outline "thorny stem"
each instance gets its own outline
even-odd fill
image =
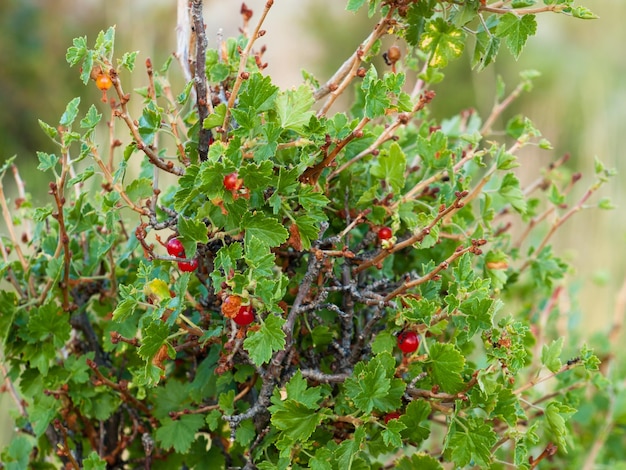
[[[478,11],[487,11],[487,12],[500,14],[513,13],[518,16],[522,16],[532,14],[537,14],[547,12],[552,12],[561,13],[565,7],[564,5],[556,4],[552,5],[546,5],[542,7],[530,8],[518,8],[516,9],[495,7],[490,5],[484,5],[479,7]]]
[[[503,111],[507,109],[514,100],[523,92],[525,87],[525,83],[521,83],[501,102],[496,102],[493,107],[490,114],[485,121],[480,131],[481,136],[485,136],[491,133],[493,125],[497,118],[501,115]]]
[[[236,80],[232,87],[222,128],[223,128],[226,133],[228,129],[228,124],[231,116],[230,111],[234,108],[238,92],[247,74],[245,74],[247,61],[252,49],[253,45],[258,38],[262,36],[265,32],[261,31],[261,27],[266,18],[268,13],[274,2],[274,0],[267,0],[264,9],[252,35],[251,35],[245,48],[241,53],[239,67]]]

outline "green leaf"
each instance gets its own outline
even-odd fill
[[[15,293],[5,290],[0,290],[0,312],[3,312],[0,316],[0,345],[4,344],[13,324],[14,319],[17,311],[17,305],[18,301]]]
[[[579,6],[572,8],[571,11],[572,16],[581,19],[598,19],[599,17],[590,10],[587,8],[583,6]]]
[[[398,193],[403,189],[405,182],[404,176],[406,168],[406,157],[400,146],[394,142],[390,147],[388,152],[381,153],[371,168],[371,174],[376,177],[385,180],[391,187],[394,193]]]
[[[501,40],[497,37],[484,31],[476,35],[476,43],[472,62],[472,66],[476,68],[477,71],[481,71],[493,62],[494,62],[500,48]]]
[[[344,469],[348,470],[352,468],[352,465],[355,459],[360,452],[361,446],[366,437],[366,428],[362,425],[361,427],[357,427],[351,439],[344,440],[340,445],[335,452],[335,456],[337,460],[338,468],[343,470]]]
[[[206,226],[203,221],[198,218],[179,217],[178,220],[178,228],[182,243],[183,242],[187,256],[193,257],[195,253],[195,247],[196,243],[208,243],[208,231]]]
[[[247,212],[244,216],[240,226],[246,231],[246,243],[249,243],[250,237],[255,237],[269,247],[279,246],[287,240],[288,236],[288,232],[283,225],[279,223],[276,219],[261,212],[254,212],[256,213]]]
[[[128,196],[132,201],[137,201],[141,199],[147,198],[153,195],[153,181],[149,178],[137,178],[132,181],[125,189]]]
[[[551,246],[546,246],[535,258],[531,260],[531,271],[533,280],[536,286],[548,289],[552,288],[554,280],[561,279],[564,275],[568,268],[568,265],[558,258],[553,255]]]
[[[355,12],[359,10],[367,1],[368,0],[349,0],[347,5],[346,8],[347,11]]]
[[[173,448],[177,453],[185,454],[191,447],[195,439],[195,435],[204,424],[204,416],[197,414],[182,415],[179,419],[173,420],[168,417],[162,422],[162,426],[158,428],[155,434],[156,439],[164,449],[169,449]]]
[[[550,402],[545,409],[545,416],[549,427],[557,443],[558,449],[566,453],[567,453],[567,443],[566,438],[568,435],[568,431],[565,423],[576,413],[576,409],[562,403],[556,402]]]
[[[86,129],[92,129],[100,122],[102,115],[98,112],[96,107],[92,104],[84,118],[80,122],[80,127]]]
[[[83,470],[106,470],[107,464],[105,460],[101,459],[98,455],[96,451],[91,451],[87,458],[83,460]]]
[[[428,364],[431,376],[434,383],[440,386],[441,390],[450,393],[456,393],[463,389],[463,380],[460,374],[464,368],[465,362],[464,358],[455,345],[447,343],[435,343],[430,347]]]
[[[143,358],[148,361],[155,356],[163,344],[166,344],[170,329],[168,325],[159,319],[155,319],[145,329],[143,332],[142,343],[137,352]]]
[[[433,457],[425,453],[417,453],[409,457],[404,457],[393,467],[397,470],[444,470],[444,467]]]
[[[275,257],[268,246],[260,241],[257,237],[251,236],[248,243],[246,243],[246,249],[245,260],[252,273],[254,278],[269,277],[273,277],[275,273],[273,268],[276,266]]]
[[[515,58],[518,59],[523,48],[526,43],[528,38],[536,33],[536,29],[537,25],[535,15],[528,14],[520,17],[513,13],[507,13],[499,18],[500,20],[496,28],[495,35],[500,38],[506,38],[506,42],[507,46]]]
[[[244,346],[254,363],[259,366],[269,361],[275,351],[282,350],[285,346],[285,334],[281,327],[285,324],[285,320],[271,313],[262,323],[258,330],[249,332],[248,336],[244,342]]]
[[[427,402],[423,400],[415,400],[410,402],[405,411],[399,419],[406,427],[402,432],[402,436],[413,444],[418,445],[429,437],[430,433],[430,430],[428,426],[428,417],[430,416],[431,410]]]
[[[451,450],[451,454],[455,464],[461,467],[468,465],[471,461],[482,468],[487,468],[491,462],[491,448],[497,441],[497,436],[489,424],[478,418],[469,418],[462,427],[457,425],[447,444],[447,449]]]
[[[442,68],[448,65],[449,61],[460,57],[463,52],[465,43],[465,33],[451,24],[446,22],[443,18],[438,17],[428,23],[421,38],[420,44],[420,48],[429,54],[429,63],[430,67]]]
[[[271,77],[265,76],[258,72],[254,72],[245,82],[245,86],[239,96],[239,100],[238,109],[251,109],[255,114],[272,109],[278,92],[279,88],[271,83]]]
[[[55,167],[59,160],[57,156],[53,154],[47,154],[43,152],[38,151],[37,156],[40,162],[37,168],[41,171],[46,171]]]
[[[87,45],[87,36],[75,38],[73,40],[73,46],[69,47],[66,54],[66,61],[72,66],[78,64],[86,55],[88,50]]]
[[[322,391],[321,387],[308,387],[307,381],[302,376],[302,375],[299,369],[285,386],[287,393],[287,398],[303,405],[310,409],[314,409],[318,408],[318,403],[322,397]]]
[[[63,347],[70,337],[71,331],[71,327],[69,321],[69,316],[61,311],[54,303],[50,302],[39,308],[32,310],[28,320],[28,332],[30,336],[29,342],[43,342],[51,339],[55,347],[59,348]]]
[[[389,107],[391,102],[388,96],[388,90],[384,82],[376,77],[375,68],[371,67],[363,82],[362,87],[365,92],[365,116],[371,119],[378,117],[383,116]]]
[[[59,134],[57,129],[49,125],[43,121],[42,120],[38,120],[39,125],[46,134],[53,140],[55,140],[58,135]]]
[[[66,127],[70,127],[74,121],[78,113],[78,107],[80,103],[80,97],[74,97],[67,105],[65,111],[62,116],[60,120],[60,125]]]
[[[223,102],[214,108],[214,112],[205,118],[202,125],[204,129],[211,129],[222,125],[224,121],[226,114],[227,106]]]
[[[307,85],[302,85],[296,90],[287,90],[283,92],[276,98],[275,107],[281,127],[292,130],[299,131],[306,125],[315,114],[311,108],[314,102],[312,91]]]
[[[344,382],[345,392],[354,402],[358,409],[364,413],[370,413],[375,409],[384,412],[394,411],[400,407],[401,401],[406,385],[403,381],[394,378],[395,368],[395,361],[389,353],[381,353],[366,363],[360,362],[355,366],[353,375]]]
[[[525,214],[527,210],[527,202],[521,189],[519,181],[513,173],[507,173],[504,177],[498,192],[516,211],[522,214]]]
[[[560,357],[562,350],[564,340],[563,336],[555,340],[549,345],[545,344],[542,348],[541,359],[542,364],[546,366],[551,372],[557,372],[561,368],[562,364]]]
[[[396,419],[393,419],[388,422],[385,429],[382,431],[382,435],[383,441],[388,447],[395,449],[402,447],[402,440],[400,432],[407,428],[402,422]]]
[[[138,130],[141,137],[146,145],[151,145],[154,141],[155,134],[160,129],[162,117],[161,116],[161,109],[156,106],[153,101],[150,101],[146,107],[144,107],[142,115],[139,119],[138,124]]]
[[[125,52],[120,60],[118,58],[118,66],[126,68],[129,72],[133,72],[137,55],[138,55],[139,51],[134,51],[132,52]]]
[[[29,464],[30,460],[30,455],[36,443],[35,438],[29,435],[21,434],[12,438],[9,446],[3,450],[2,454],[0,454],[0,460],[3,464],[6,470],[20,470],[30,468]]]
[[[272,413],[271,422],[279,429],[288,434],[289,438],[295,441],[303,442],[307,441],[325,416],[325,414],[315,409],[312,409],[296,401],[289,399],[269,407],[270,412]]]
[[[28,407],[28,414],[32,426],[33,432],[37,438],[41,437],[46,430],[48,426],[56,415],[57,410],[60,406],[60,403],[52,396],[45,395],[37,397],[32,405]]]

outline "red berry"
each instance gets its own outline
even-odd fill
[[[223,180],[223,184],[225,188],[226,189],[230,191],[234,191],[238,190],[241,186],[242,182],[241,181],[238,177],[238,174],[235,172],[229,174],[225,176]]]
[[[181,271],[186,272],[192,272],[196,270],[198,266],[198,262],[195,258],[188,262],[186,262],[188,261],[178,262],[178,266]]]
[[[378,238],[381,240],[386,240],[391,239],[393,235],[392,230],[388,227],[382,227],[378,232]]]
[[[167,242],[166,247],[168,254],[175,257],[184,258],[185,256],[185,251],[183,246],[181,242],[176,238],[172,238]]]
[[[391,420],[400,418],[402,414],[401,413],[397,411],[392,411],[394,412],[387,413],[384,417],[384,423],[386,424]]]
[[[397,340],[398,346],[404,354],[409,354],[415,352],[419,347],[420,340],[417,334],[413,331],[403,331],[398,335]]]
[[[238,313],[233,320],[239,325],[243,326],[248,325],[253,322],[255,318],[254,316],[254,312],[253,308],[249,305],[245,306],[241,306]]]

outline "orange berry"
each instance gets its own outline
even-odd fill
[[[103,73],[102,73],[97,76],[96,81],[96,85],[100,90],[105,91],[112,87],[112,83],[111,78],[107,75]]]

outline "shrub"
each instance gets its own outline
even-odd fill
[[[579,468],[599,451],[589,451],[593,428],[607,431],[594,444],[600,447],[611,432],[591,412],[608,413],[606,403],[585,404],[590,393],[608,397],[609,382],[598,371],[599,360],[588,346],[566,343],[569,334],[557,325],[557,302],[569,296],[568,267],[549,244],[555,231],[584,206],[613,172],[595,161],[595,179],[579,199],[572,201],[571,190],[587,179],[567,171],[564,156],[543,169],[535,182],[523,187],[515,173],[521,148],[551,149],[529,118],[517,116],[500,126],[499,118],[510,103],[530,88],[536,72],[525,72],[512,90],[499,82],[492,111],[485,118],[470,110],[439,121],[430,116],[429,107],[439,99],[432,90],[448,64],[473,44],[473,65],[478,71],[492,64],[503,45],[517,58],[543,11],[590,19],[594,14],[568,1],[461,2],[349,0],[349,11],[365,7],[381,20],[348,60],[324,84],[305,72],[302,86],[282,91],[263,73],[262,24],[274,2],[268,1],[254,30],[207,50],[200,1],[190,2],[197,55],[177,54],[190,79],[183,90],[173,90],[167,78],[171,60],[158,71],[146,60],[147,86],[130,95],[122,85],[135,68],[136,52],[114,59],[114,28],[99,34],[92,48],[82,36],[66,52],[69,65],[79,67],[82,82],[100,89],[112,115],[108,126],[131,132],[124,142],[114,136],[102,147],[94,137],[103,115],[94,104],[81,111],[80,99],[71,100],[57,125],[39,124],[59,148],[56,154],[39,153],[39,169],[50,174],[50,203],[35,208],[11,159],[1,171],[13,170],[21,192],[12,210],[0,191],[9,236],[2,238],[2,274],[11,287],[0,294],[0,326],[8,390],[16,397],[18,435],[1,455],[6,468],[251,468],[534,468],[548,457],[556,468]],[[355,91],[350,110],[333,111],[337,97]],[[128,101],[143,100],[142,116],[132,117]],[[253,14],[244,4],[241,11],[247,26]],[[371,60],[382,55],[386,63],[376,68]]]

